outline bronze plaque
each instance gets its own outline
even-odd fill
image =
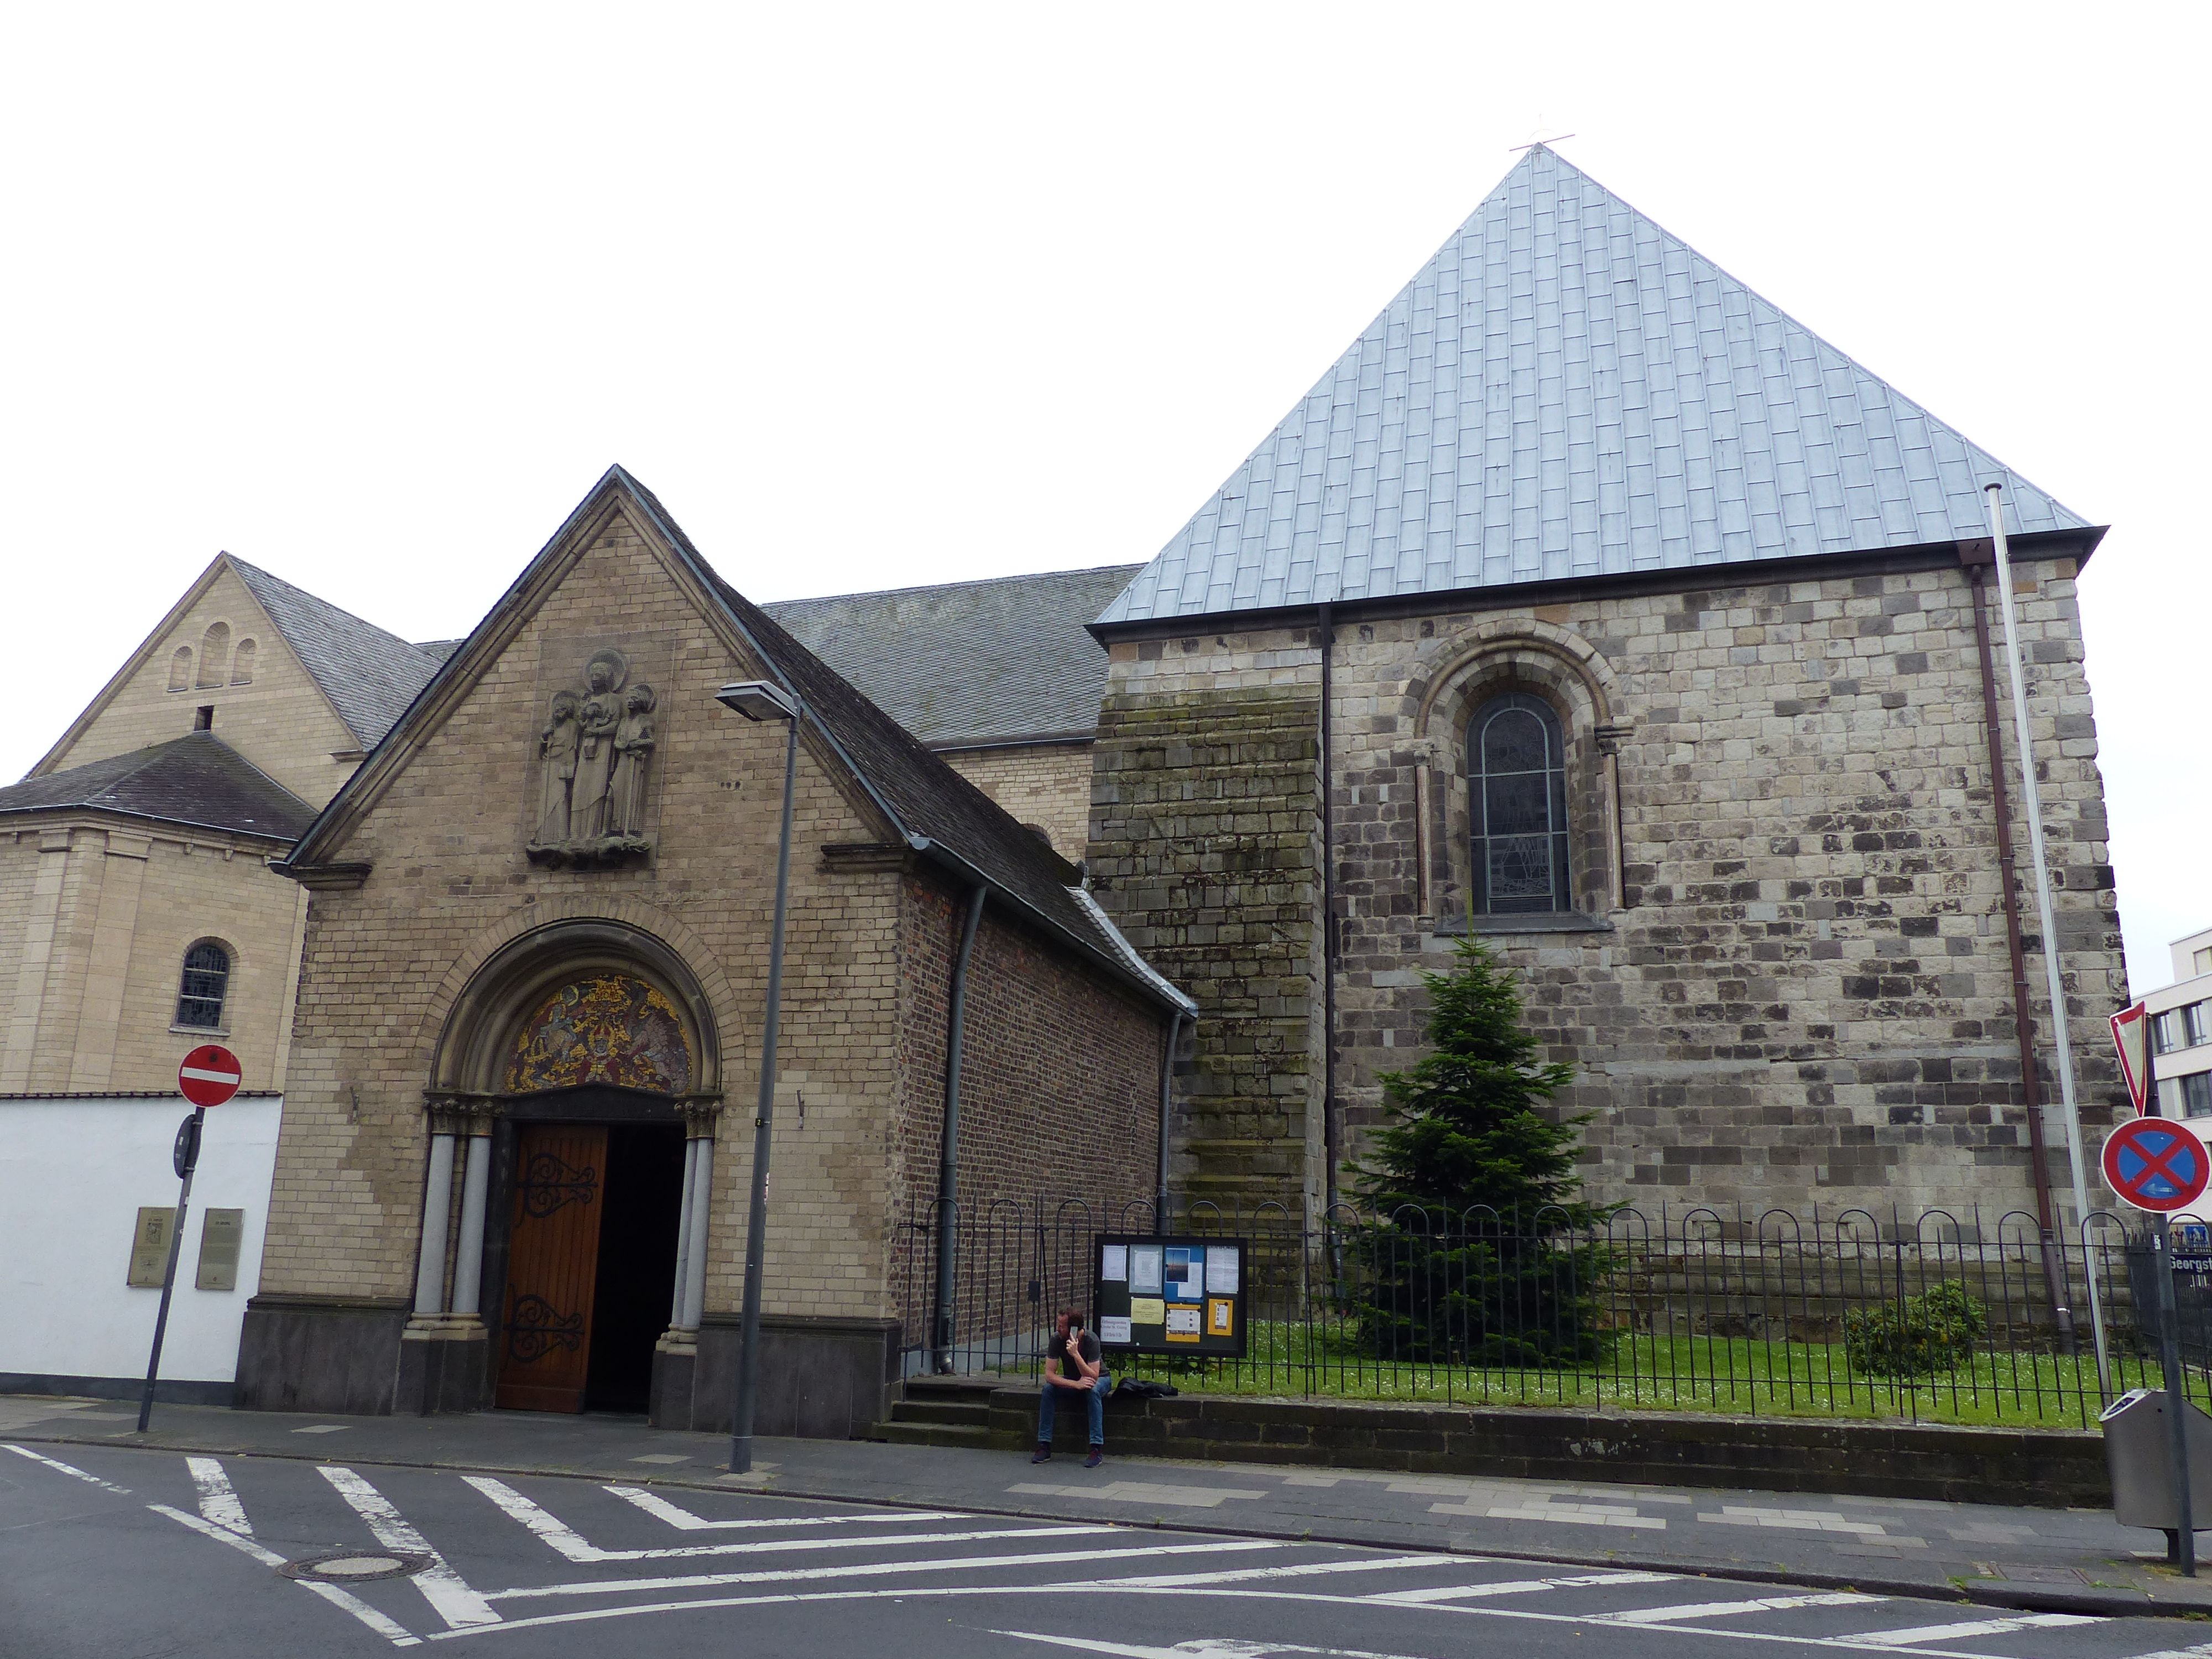
[[[130,1287],[161,1289],[167,1268],[175,1213],[173,1206],[141,1206],[138,1211],[127,1283]]]
[[[244,1231],[244,1210],[240,1208],[216,1208],[205,1211],[195,1285],[198,1290],[227,1291],[235,1290]]]

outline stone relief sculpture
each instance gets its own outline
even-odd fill
[[[541,768],[538,818],[526,851],[533,862],[557,866],[617,864],[642,856],[652,849],[643,832],[649,800],[647,781],[656,740],[651,715],[657,700],[650,685],[628,683],[629,664],[623,653],[609,647],[595,652],[586,665],[583,688],[555,692],[537,743]]]

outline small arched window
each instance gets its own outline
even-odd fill
[[[248,637],[240,641],[234,654],[229,683],[233,685],[244,685],[252,684],[257,647],[254,639]]]
[[[204,939],[190,946],[185,954],[175,1023],[180,1028],[222,1030],[231,961],[229,953],[220,943]]]
[[[167,690],[173,692],[191,689],[191,683],[193,653],[189,646],[180,646],[173,653],[170,664]]]
[[[1571,911],[1564,746],[1559,719],[1548,703],[1535,696],[1516,692],[1497,696],[1479,708],[1469,724],[1468,753],[1474,906],[1477,913],[1495,915],[1561,913]]]
[[[200,688],[218,687],[225,684],[225,672],[228,664],[230,631],[225,623],[216,622],[210,624],[204,635],[198,684]]]

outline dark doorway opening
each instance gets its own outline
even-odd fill
[[[586,1410],[644,1413],[649,1407],[654,1346],[669,1324],[673,1292],[684,1157],[684,1132],[677,1126],[615,1123],[607,1127],[604,1209],[600,1218],[584,1406]]]

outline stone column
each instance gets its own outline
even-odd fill
[[[694,1203],[693,1188],[699,1139],[687,1133],[678,1237],[678,1249],[670,1322],[672,1328],[681,1328],[688,1289],[688,1265],[690,1258],[690,1228]]]
[[[466,1157],[452,1304],[455,1320],[480,1321],[481,1281],[491,1151],[492,1113],[484,1102],[472,1103],[466,1119]]]
[[[698,1329],[702,1303],[714,1135],[720,1109],[720,1095],[688,1097],[679,1103],[687,1135],[670,1327],[657,1343],[653,1363],[650,1419],[655,1426],[690,1429],[695,1423],[694,1401],[698,1368]]]
[[[421,1249],[415,1295],[414,1322],[436,1321],[444,1312],[445,1278],[456,1136],[450,1123],[434,1109],[428,1174],[425,1194]]]
[[[708,1108],[687,1109],[696,1152],[692,1159],[688,1224],[684,1248],[684,1270],[679,1327],[696,1332],[703,1311],[704,1284],[710,1214],[715,1124],[720,1110],[719,1100]]]

